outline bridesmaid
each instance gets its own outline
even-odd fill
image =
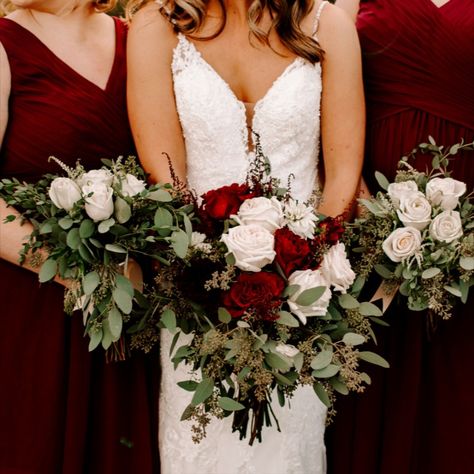
[[[154,376],[141,358],[115,364],[105,364],[103,352],[88,353],[80,317],[67,318],[63,312],[63,291],[58,283],[39,286],[37,276],[29,265],[20,268],[17,263],[22,241],[31,228],[28,224],[3,223],[5,216],[14,212],[1,201],[0,206],[0,384],[0,473],[22,474],[118,474],[151,474],[157,472]],[[126,60],[125,55],[126,29],[122,22],[103,13],[115,5],[115,0],[15,0],[1,4],[13,13],[0,20],[0,178],[15,176],[32,183],[46,172],[59,172],[58,167],[47,159],[52,154],[72,166],[79,157],[87,168],[100,166],[100,157],[112,158],[133,153],[134,149],[127,118],[125,95]]]
[[[411,312],[403,305],[393,303],[385,317],[391,325],[379,337],[379,349],[392,365],[390,369],[374,373],[372,386],[364,396],[341,402],[335,424],[327,430],[329,472],[335,474],[464,474],[474,470],[474,382],[471,365],[474,358],[472,305],[474,301],[471,297],[467,304],[458,306],[451,320],[440,321],[434,332],[427,332],[426,314]],[[365,0],[338,0],[338,4],[357,17],[357,26],[364,55],[368,124],[366,150],[367,170],[366,179],[372,178],[374,170],[381,170],[389,179],[393,179],[399,158],[431,134],[439,144],[453,144],[461,140],[474,141],[474,2],[470,0]],[[474,184],[474,153],[458,154],[452,164],[453,177],[466,182],[471,191]],[[419,156],[415,164],[417,168],[423,169],[432,161],[426,156]],[[372,192],[377,188],[370,182]]]

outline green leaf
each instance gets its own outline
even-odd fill
[[[98,232],[104,234],[102,233],[107,233],[110,229],[115,223],[115,220],[112,218],[110,218],[106,220],[100,222],[98,226]]]
[[[98,328],[100,329],[94,329],[92,333],[90,331],[89,333],[90,341],[89,339],[89,344],[88,348],[89,352],[93,351],[100,344],[102,339],[103,333],[102,329]]]
[[[191,402],[191,406],[196,406],[208,399],[212,395],[214,387],[214,380],[211,378],[204,378],[198,385],[195,392]]]
[[[294,284],[296,285],[288,285],[285,289],[282,296],[285,297],[290,297],[300,289],[300,285]]]
[[[338,296],[338,300],[341,307],[345,309],[355,309],[359,307],[359,302],[352,295],[348,294],[343,294]]]
[[[167,228],[172,226],[173,224],[173,216],[170,211],[164,208],[158,208],[155,213],[154,220],[154,225],[159,228],[165,227]]]
[[[445,285],[444,288],[446,291],[455,296],[461,298],[462,296],[462,294],[460,290],[459,289],[452,286]]]
[[[68,233],[66,238],[66,242],[69,247],[74,250],[78,249],[81,243],[81,240],[79,232],[79,228],[76,227],[71,229]]]
[[[190,419],[194,412],[194,408],[190,403],[183,412],[181,416],[180,421],[184,421]]]
[[[163,189],[159,189],[149,193],[147,197],[151,200],[161,202],[171,202],[172,198],[171,194],[167,191]]]
[[[328,366],[332,361],[333,355],[333,351],[323,350],[314,357],[311,363],[311,367],[315,370],[319,370],[324,368]]]
[[[380,187],[386,191],[387,190],[389,185],[389,181],[387,179],[381,172],[377,171],[375,173],[375,177]]]
[[[305,290],[297,297],[296,302],[298,305],[305,306],[310,306],[316,302],[324,293],[326,290],[326,286],[319,286]]]
[[[218,310],[218,318],[222,323],[229,324],[232,319],[232,317],[228,310],[222,307],[219,307]]]
[[[167,308],[161,314],[160,320],[163,324],[165,328],[172,332],[176,329],[176,317],[175,313],[171,309]]]
[[[190,392],[194,392],[196,389],[198,385],[199,384],[195,381],[191,380],[187,380],[185,381],[181,381],[176,384],[185,390]]]
[[[343,395],[348,395],[349,391],[345,383],[341,382],[338,378],[332,378],[328,380],[330,381],[329,382],[335,390],[339,393]]]
[[[86,219],[81,222],[79,229],[79,235],[83,240],[92,236],[95,230],[95,226],[92,220],[88,219]]]
[[[40,226],[39,231],[39,233],[43,235],[46,234],[51,233],[52,231],[52,226],[50,222],[45,222]]]
[[[221,409],[228,411],[238,411],[246,408],[245,407],[245,406],[235,400],[231,398],[225,397],[220,397],[218,401],[218,404]]]
[[[372,364],[380,366],[385,368],[389,368],[389,364],[384,358],[379,355],[369,351],[363,351],[358,353],[358,355],[359,359],[363,360]]]
[[[126,292],[131,297],[135,296],[134,295],[134,290],[133,285],[130,280],[126,277],[120,274],[116,274],[116,286]]]
[[[102,341],[101,339],[103,349],[107,350],[111,345],[113,341],[113,338],[107,320],[105,320],[104,319],[102,327],[103,333]]]
[[[346,345],[355,346],[362,344],[366,342],[366,338],[363,336],[359,334],[353,333],[346,333],[343,337],[342,342],[346,344]]]
[[[375,271],[383,278],[385,279],[389,279],[393,278],[394,275],[392,271],[391,271],[385,266],[381,264],[376,264],[374,267]]]
[[[132,298],[127,292],[117,286],[113,291],[112,294],[113,299],[121,311],[125,314],[130,314],[132,310],[133,304]]]
[[[466,282],[462,280],[459,283],[459,288],[461,292],[461,300],[463,304],[467,303],[469,292],[469,284]]]
[[[281,311],[278,313],[279,317],[279,318],[276,322],[283,325],[290,327],[298,327],[299,325],[299,321],[290,313],[286,311]]]
[[[116,244],[106,244],[105,249],[111,252],[125,254],[128,252],[125,248]]]
[[[366,316],[372,316],[381,317],[383,314],[382,310],[374,304],[369,302],[362,302],[359,307],[359,311],[361,315]]]
[[[99,275],[96,271],[92,271],[84,276],[82,284],[83,290],[86,295],[91,295],[100,283],[100,279]]]
[[[338,373],[340,369],[340,366],[333,364],[329,364],[328,366],[322,369],[315,370],[314,369],[312,373],[313,377],[318,378],[328,378],[332,377]]]
[[[114,214],[116,218],[118,223],[123,224],[127,222],[130,218],[132,214],[130,205],[123,199],[119,197],[116,197],[114,205]]]
[[[89,263],[94,263],[94,257],[88,247],[81,242],[78,249],[79,254],[83,260]]]
[[[474,257],[460,257],[460,266],[465,270],[469,271],[474,270]]]
[[[69,217],[64,217],[58,220],[58,224],[62,229],[67,230],[71,228],[74,223],[73,220]]]
[[[112,337],[113,342],[117,341],[120,337],[122,331],[123,321],[121,313],[114,307],[112,307],[108,315],[108,321],[109,327]]]
[[[231,253],[228,253],[225,258],[226,262],[229,266],[234,266],[236,262],[235,256]]]
[[[423,271],[422,275],[420,276],[424,279],[429,279],[434,277],[440,273],[442,271],[438,268],[436,267],[432,267]]]
[[[43,264],[40,270],[39,275],[39,281],[42,283],[49,281],[55,277],[57,272],[57,266],[58,268],[57,262],[55,259],[49,258]]]
[[[185,229],[189,239],[191,239],[192,233],[192,224],[187,214],[183,213],[182,216]]]
[[[316,382],[313,384],[313,388],[316,394],[321,401],[325,406],[329,408],[331,406],[331,402],[328,395],[326,390],[321,382]]]
[[[171,246],[175,252],[177,256],[184,259],[188,251],[189,242],[189,238],[187,233],[180,229],[173,232],[170,239],[171,241]]]
[[[299,352],[293,357],[293,361],[295,369],[298,372],[300,372],[303,366],[304,362],[304,357],[303,353]]]
[[[270,367],[284,371],[284,372],[289,370],[291,365],[288,361],[284,359],[279,355],[275,353],[270,352],[265,355],[265,360]]]

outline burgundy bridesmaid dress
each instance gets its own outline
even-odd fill
[[[63,289],[56,283],[39,285],[37,275],[0,259],[0,474],[150,474],[158,472],[156,429],[156,378],[151,361],[136,357],[124,362],[106,364],[103,351],[88,352],[80,316],[67,317],[63,311]],[[0,41],[7,52],[12,78],[8,125],[0,154],[0,178],[13,176],[33,182],[46,172],[59,172],[57,165],[47,160],[50,154],[73,166],[79,157],[86,168],[100,167],[100,158],[112,158],[133,153],[134,149],[127,118],[125,94],[126,65],[125,56],[126,27],[116,18],[116,49],[114,65],[105,90],[88,81],[63,62],[30,32],[11,20],[0,18]]]
[[[378,332],[379,345],[378,349],[390,362],[391,368],[370,371],[374,383],[365,394],[340,401],[335,423],[327,429],[328,465],[330,474],[465,474],[474,472],[474,342],[473,297],[465,305],[459,305],[450,321],[440,321],[434,332],[427,331],[426,314],[409,311],[402,302],[393,302],[385,317],[391,326]],[[391,180],[395,175],[398,159],[431,134],[439,144],[453,144],[461,140],[474,141],[474,0],[451,0],[439,9],[429,0],[368,0],[361,2],[357,23],[363,54],[368,114],[366,157],[366,177],[369,181],[375,170],[380,170]],[[453,177],[466,182],[470,191],[474,184],[474,152],[458,154],[452,163]],[[413,164],[422,171],[432,160],[421,155]]]

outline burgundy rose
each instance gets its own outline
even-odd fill
[[[244,184],[238,184],[234,183],[234,184],[209,191],[202,196],[203,200],[202,207],[207,214],[214,219],[220,220],[224,220],[229,218],[231,214],[236,214],[244,200],[254,197],[254,193],[252,193],[248,185]]]
[[[285,282],[279,275],[267,272],[260,272],[256,273],[241,273],[228,291],[223,294],[223,304],[233,317],[237,318],[241,316],[248,310],[253,310],[262,320],[270,320],[275,319],[275,309],[281,305],[281,295],[285,287]]]
[[[292,232],[289,228],[285,227],[276,231],[274,235],[275,239],[275,247],[276,255],[275,260],[281,268],[283,272],[287,277],[294,271],[307,269],[311,259],[311,248],[307,239],[304,239]]]
[[[344,225],[342,217],[338,217],[334,218],[330,217],[326,217],[326,218],[318,223],[318,225],[321,241],[331,246],[337,244],[340,238],[345,232]]]

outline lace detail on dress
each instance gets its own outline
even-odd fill
[[[282,433],[273,428],[264,429],[263,442],[250,447],[246,441],[240,441],[237,434],[231,432],[231,418],[219,421],[213,420],[207,429],[207,437],[198,445],[193,444],[191,437],[191,422],[179,422],[182,413],[191,400],[192,394],[178,387],[176,382],[190,378],[188,366],[180,365],[175,372],[169,358],[170,335],[164,331],[161,338],[162,372],[160,403],[160,449],[162,474],[321,474],[325,471],[324,429],[326,410],[314,393],[312,387],[300,387],[296,391],[289,407],[281,408],[277,402],[271,405],[281,425]],[[245,180],[252,154],[249,150],[249,141],[245,105],[235,95],[231,88],[201,55],[193,43],[182,34],[178,34],[178,43],[173,53],[172,70],[175,97],[186,146],[188,185],[200,195],[210,189]],[[300,57],[289,64],[263,97],[255,105],[251,125],[252,130],[259,135],[261,145],[271,164],[272,175],[281,179],[284,186],[290,179],[293,195],[303,201],[309,200],[317,181],[320,128],[321,68],[319,63],[314,65]]]

